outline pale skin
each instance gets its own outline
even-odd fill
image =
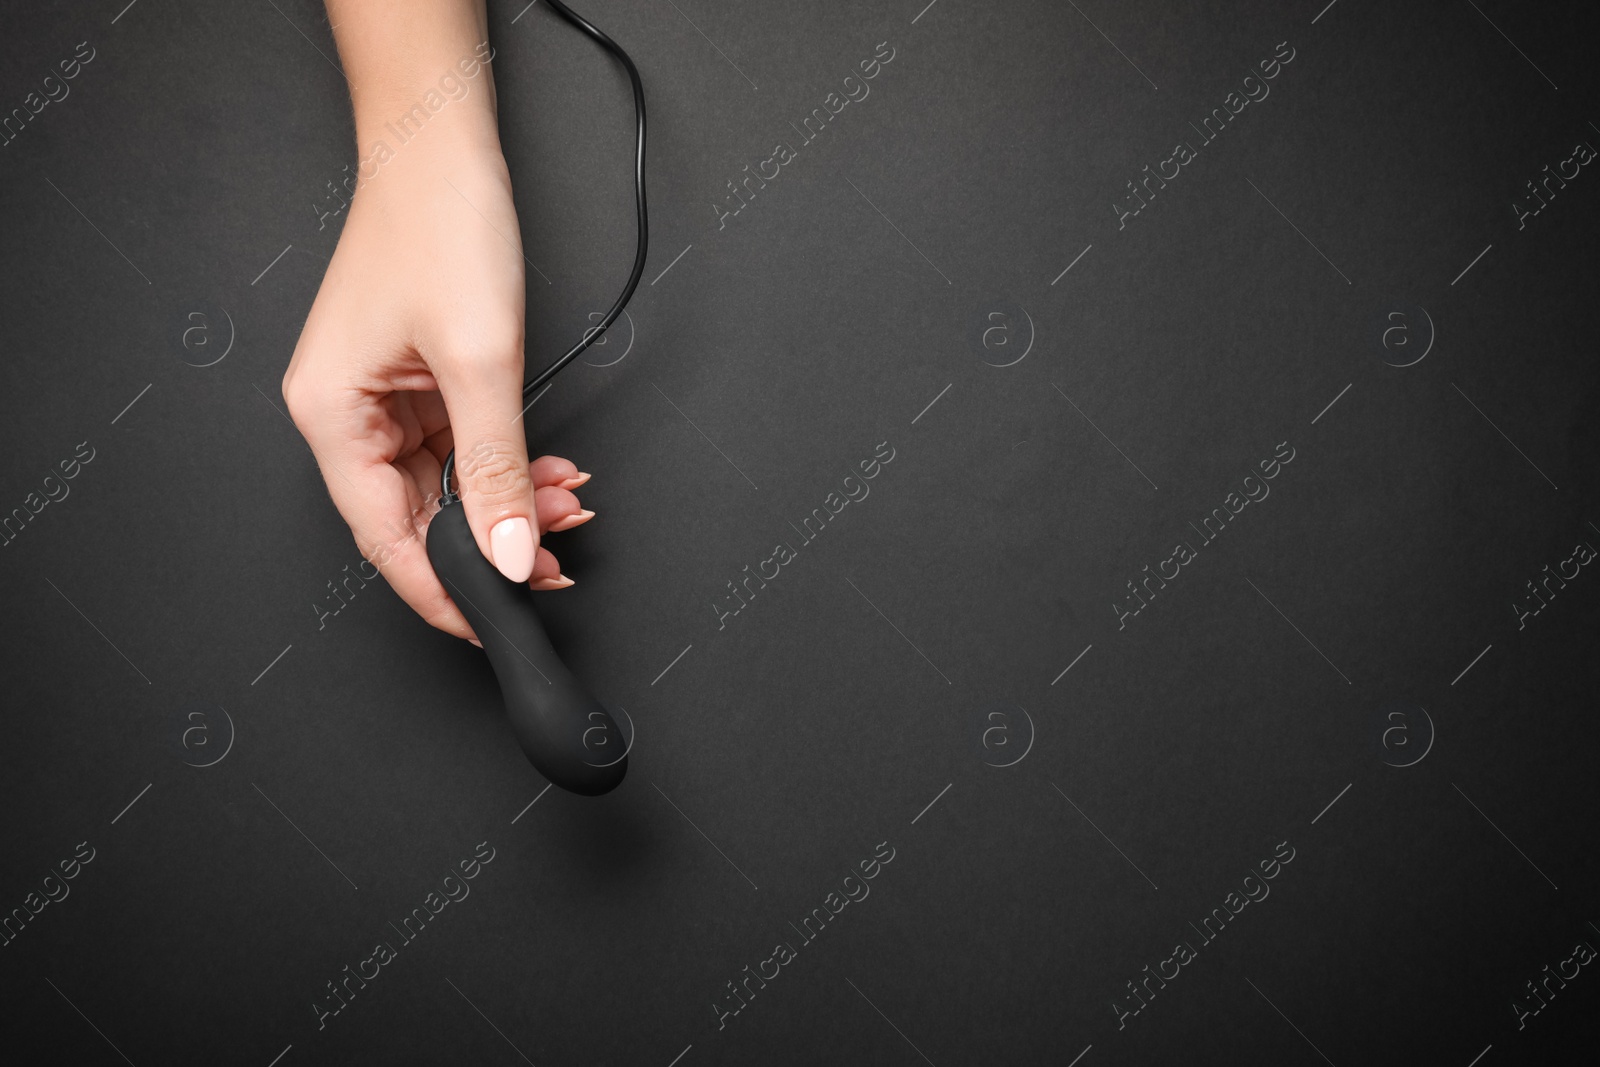
[[[476,636],[431,569],[425,550],[426,525],[437,507],[442,462],[452,447],[458,448],[456,486],[479,549],[508,578],[545,591],[571,586],[540,535],[570,529],[592,518],[573,492],[590,478],[567,459],[547,455],[529,463],[523,422],[524,262],[510,179],[500,147],[491,63],[465,78],[457,64],[477,54],[488,37],[483,0],[325,0],[350,89],[361,161],[379,158],[380,140],[393,153],[380,164],[365,164],[338,243],[282,383],[290,415],[311,446],[331,496],[366,559],[376,565],[399,596],[431,625],[477,644]],[[401,145],[392,125],[454,71],[455,92]]]

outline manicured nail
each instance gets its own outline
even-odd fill
[[[570,491],[579,487],[586,483],[590,479],[591,475],[586,472],[580,472],[575,476],[559,483],[560,487]]]
[[[474,638],[468,638],[469,642],[477,647],[481,649],[484,647],[478,639]]]
[[[501,520],[490,531],[491,558],[498,570],[509,580],[520,583],[528,581],[534,565],[535,549],[531,526],[526,518],[516,517]]]
[[[568,516],[551,525],[548,529],[552,532],[561,532],[572,528],[585,522],[594,517],[595,511],[585,509],[576,514]]]
[[[554,579],[540,579],[532,583],[532,588],[541,591],[551,591],[566,588],[575,584],[574,580],[563,574]]]

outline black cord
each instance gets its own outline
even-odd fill
[[[582,339],[566,353],[526,382],[521,395],[526,399],[547,383],[564,367],[589,347],[615,322],[636,289],[646,262],[648,240],[645,180],[646,120],[642,82],[634,64],[625,51],[603,32],[567,7],[561,0],[545,0],[555,11],[614,55],[621,62],[630,78],[634,100],[637,134],[635,181],[637,221],[637,248],[633,268],[624,288],[599,325],[586,330]],[[455,500],[450,487],[455,465],[455,452],[452,448],[443,465],[441,479],[441,504]]]

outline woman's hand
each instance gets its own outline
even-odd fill
[[[466,639],[475,636],[431,569],[422,537],[436,507],[442,461],[452,447],[457,449],[456,484],[479,549],[507,578],[547,590],[569,586],[554,556],[538,545],[541,533],[569,529],[593,517],[571,492],[589,478],[567,460],[548,456],[529,464],[523,425],[524,262],[510,182],[495,128],[491,82],[479,102],[467,97],[436,117],[364,180],[352,202],[342,234],[285,376],[282,390],[292,418],[310,444],[336,507],[349,525],[364,557],[376,564],[397,593],[431,625]]]

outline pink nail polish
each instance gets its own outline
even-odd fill
[[[501,520],[490,531],[491,559],[498,570],[509,580],[520,583],[528,581],[534,565],[535,549],[531,527],[527,519],[522,517],[514,517]]]
[[[474,638],[468,638],[469,642],[475,646],[481,649],[484,647],[478,639]]]
[[[560,483],[560,487],[570,491],[579,487],[586,483],[592,476],[586,472],[580,472],[572,478],[567,479]]]
[[[594,517],[595,511],[585,509],[576,514],[568,516],[549,526],[550,532],[561,532],[572,528],[585,522]]]

